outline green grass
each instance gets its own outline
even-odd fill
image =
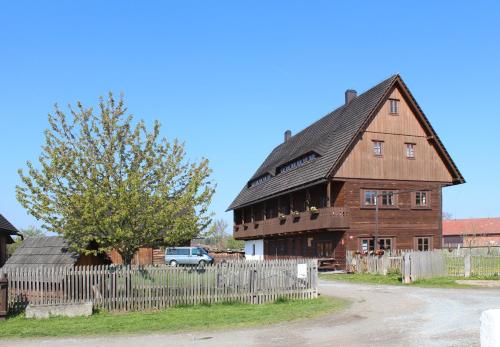
[[[353,274],[320,274],[320,279],[331,280],[337,280],[349,282],[364,283],[380,284],[395,285],[402,285],[401,278],[400,274],[389,275],[385,276],[365,273],[355,273]]]
[[[402,284],[401,275],[396,273],[387,275],[387,276],[364,273],[356,273],[354,274],[320,274],[320,279],[360,283],[380,284],[391,285],[403,285],[423,287],[436,288],[479,288],[476,286],[456,283],[456,280],[498,280],[500,277],[471,277],[467,278],[463,277],[441,277],[416,281],[409,284]]]
[[[0,324],[0,338],[19,338],[97,335],[130,334],[152,332],[177,332],[198,330],[247,327],[271,324],[299,319],[310,318],[342,309],[348,305],[346,301],[339,299],[323,297],[317,299],[292,301],[286,300],[279,300],[275,303],[257,305],[233,303],[170,308],[162,311],[125,313],[117,314],[103,312],[97,313],[89,317],[68,318],[56,317],[41,320],[27,319],[22,315],[10,318]]]

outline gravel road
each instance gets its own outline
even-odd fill
[[[0,346],[38,346],[62,347],[71,346],[85,347],[98,346],[126,347],[167,346],[288,346],[474,346],[479,345],[479,318],[482,311],[491,308],[500,308],[500,289],[437,289],[395,286],[349,284],[351,283],[320,281],[320,294],[346,298],[354,302],[349,309],[339,313],[313,319],[258,328],[176,334],[157,334],[126,336],[23,340],[0,340]]]

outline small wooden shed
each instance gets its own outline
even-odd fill
[[[13,255],[9,258],[5,264],[6,267],[22,267],[45,266],[69,266],[92,265],[98,265],[105,264],[109,262],[106,256],[92,256],[75,253],[70,251],[67,241],[63,237],[57,236],[43,236],[41,237],[30,237],[24,240],[22,244],[17,248]]]

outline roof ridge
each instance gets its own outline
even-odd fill
[[[323,116],[304,128],[294,135],[290,137],[289,141],[291,140],[302,133],[307,129],[313,126],[317,123],[326,118],[330,116],[334,113],[339,112],[346,108],[346,107],[351,105],[351,103],[347,104],[344,103]],[[360,97],[365,96],[366,96],[366,94],[387,81],[399,77],[399,74],[394,74],[387,78],[368,89],[364,91],[356,97],[353,101]],[[277,148],[287,143],[283,142],[274,148]]]

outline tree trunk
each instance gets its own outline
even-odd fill
[[[133,259],[135,252],[136,251],[121,251],[119,252],[122,258],[123,264],[126,265],[131,265],[131,263]]]

